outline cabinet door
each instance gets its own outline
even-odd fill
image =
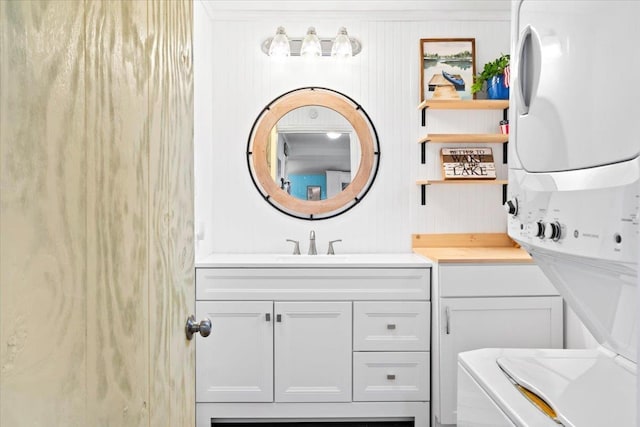
[[[352,302],[276,302],[274,311],[276,316],[275,331],[275,399],[279,402],[340,402],[351,401],[352,355]]]
[[[445,424],[456,424],[457,360],[458,353],[483,348],[562,348],[563,342],[562,311],[562,298],[557,297],[515,297],[493,298],[442,298],[440,306],[440,329],[439,333],[440,343],[440,423]]]
[[[273,402],[273,303],[261,301],[222,302],[198,301],[196,305],[196,316],[198,321],[207,316],[212,321],[212,328],[210,336],[196,340],[196,402]]]

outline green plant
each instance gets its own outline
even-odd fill
[[[510,54],[501,54],[501,56],[491,62],[485,64],[482,72],[474,77],[474,82],[471,87],[471,93],[479,92],[483,88],[484,82],[489,80],[493,77],[503,74],[505,68],[509,65],[510,61]]]

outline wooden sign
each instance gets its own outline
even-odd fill
[[[463,148],[442,148],[441,153],[443,173],[444,179],[496,179],[496,173],[492,150],[491,148],[476,148],[467,147]]]

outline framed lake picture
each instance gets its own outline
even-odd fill
[[[421,67],[420,88],[420,102],[430,99],[447,99],[472,99],[476,97],[471,92],[471,87],[475,73],[475,38],[448,38],[444,39],[420,39],[420,63]]]

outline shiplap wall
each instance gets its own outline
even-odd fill
[[[501,186],[432,186],[427,189],[427,206],[420,206],[420,193],[415,179],[440,177],[439,149],[456,144],[428,144],[427,165],[421,165],[418,139],[426,133],[496,132],[502,111],[432,111],[427,116],[428,128],[421,127],[419,110],[419,38],[472,37],[476,39],[476,68],[479,72],[485,63],[510,50],[510,1],[304,1],[197,1],[194,5],[195,102],[196,120],[195,127],[196,257],[203,257],[210,253],[288,252],[290,248],[284,238],[300,239],[302,252],[308,247],[308,230],[316,230],[319,253],[324,251],[328,240],[342,238],[343,242],[335,245],[338,252],[409,252],[412,233],[484,232],[506,232],[506,216],[501,206]],[[371,191],[359,206],[336,218],[311,222],[290,218],[276,211],[260,198],[249,177],[244,153],[251,125],[264,106],[285,91],[308,85],[325,86],[345,93],[361,103],[371,117],[379,133],[382,153],[380,172]],[[347,63],[336,63],[327,58],[311,63],[295,57],[284,62],[273,62],[260,51],[260,42],[274,34],[277,25],[283,25],[290,36],[303,36],[310,25],[314,25],[320,37],[332,37],[340,26],[346,26],[351,36],[359,37],[363,45],[363,52]],[[565,338],[567,348],[593,347],[596,343],[574,314],[567,307]],[[502,145],[488,144],[493,148],[499,179],[507,179],[507,168],[502,163]]]
[[[410,250],[411,233],[473,232],[506,232],[506,220],[501,206],[501,186],[441,186],[428,189],[426,206],[420,206],[420,192],[415,179],[440,177],[439,143],[429,147],[427,165],[421,165],[418,140],[427,130],[420,125],[419,98],[419,39],[433,37],[475,37],[477,68],[501,53],[508,52],[510,43],[509,2],[384,2],[366,1],[338,2],[276,2],[272,12],[258,2],[222,2],[212,1],[195,10],[208,13],[204,27],[195,20],[195,38],[203,37],[209,44],[196,45],[196,80],[209,78],[204,89],[211,92],[211,98],[198,100],[200,90],[196,90],[196,115],[208,119],[203,125],[196,122],[196,227],[198,235],[198,257],[213,252],[220,253],[285,252],[290,250],[284,238],[300,239],[302,250],[307,250],[309,230],[316,230],[319,251],[324,251],[328,240],[342,238],[343,242],[336,247],[339,252],[405,252]],[[342,92],[358,101],[369,114],[378,131],[382,153],[379,174],[370,192],[359,205],[339,217],[314,222],[295,219],[281,214],[260,198],[249,177],[245,154],[247,139],[254,120],[264,106],[282,93],[300,87],[313,85],[328,87]],[[362,53],[343,64],[326,57],[310,62],[296,56],[277,63],[262,53],[259,46],[280,25],[284,26],[290,36],[303,36],[309,26],[315,26],[320,37],[333,37],[340,26],[346,26],[350,35],[361,39]],[[460,112],[432,112],[428,118],[429,132],[496,132],[502,112]],[[502,146],[495,146],[499,178],[506,178],[506,168],[500,164]]]

